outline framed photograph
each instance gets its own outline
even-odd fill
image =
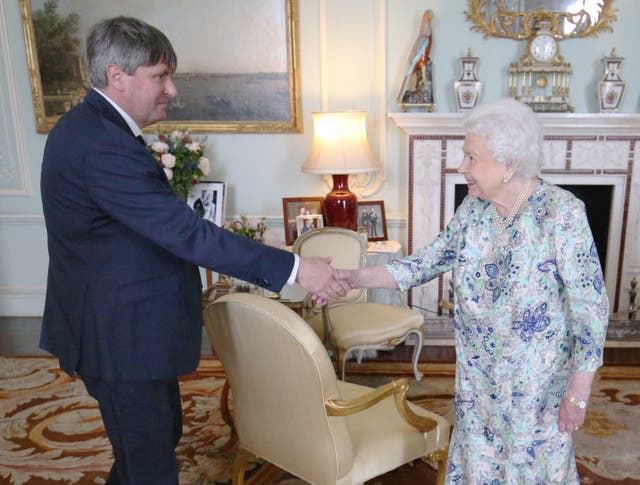
[[[301,233],[298,226],[298,221],[297,217],[302,216],[315,216],[315,222],[319,227],[323,227],[324,197],[301,197],[299,198],[283,198],[283,208],[285,239],[285,244],[289,246],[293,244],[298,235]]]
[[[210,221],[221,227],[224,220],[224,213],[225,191],[223,182],[217,182],[201,181],[190,190],[187,199],[187,204],[199,215],[205,219]]]
[[[160,29],[171,41],[178,58],[178,68],[173,78],[179,95],[170,102],[167,120],[145,128],[145,132],[169,131],[178,126],[199,133],[279,133],[302,132],[301,100],[298,49],[298,0],[244,0],[240,2],[213,2],[209,0],[190,0],[188,10],[180,3],[172,3],[161,0],[114,0],[106,2],[79,0],[20,0],[20,5],[37,130],[47,134],[62,114],[80,102],[91,85],[85,55],[85,40],[90,27],[99,20],[123,14],[141,19]]]
[[[388,237],[386,221],[384,205],[384,201],[381,200],[377,201],[358,201],[357,206],[357,226],[366,228],[369,241],[384,241],[388,240]]]
[[[300,215],[296,216],[296,224],[297,234],[300,235],[311,230],[323,227],[323,218],[322,214],[315,214],[311,215]]]

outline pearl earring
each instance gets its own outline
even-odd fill
[[[503,178],[503,182],[504,184],[508,183],[509,179],[506,175]]]

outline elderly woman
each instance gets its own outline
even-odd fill
[[[538,178],[543,156],[541,124],[530,108],[510,98],[480,106],[466,115],[464,122],[467,132],[463,147],[464,157],[457,171],[465,177],[469,192],[450,222],[432,244],[411,255],[379,267],[341,271],[341,276],[353,287],[379,287],[407,289],[422,284],[447,271],[453,270],[456,348],[456,421],[449,452],[447,484],[579,484],[571,435],[582,425],[595,371],[601,364],[609,311],[602,273],[583,203],[568,192]]]

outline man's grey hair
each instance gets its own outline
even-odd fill
[[[538,117],[529,106],[512,98],[504,98],[497,101],[483,104],[465,114],[464,121],[464,126],[468,133],[474,133],[482,136],[486,139],[489,150],[497,162],[506,166],[510,166],[518,173],[527,178],[537,176],[540,172],[544,158],[543,143],[543,127]]]
[[[97,23],[90,29],[87,39],[87,58],[91,81],[92,85],[97,88],[106,87],[108,83],[106,71],[108,65],[113,64],[118,66],[129,75],[134,75],[137,68],[141,66],[152,66],[164,61],[173,73],[177,66],[177,56],[168,38],[158,29],[136,18],[121,16],[105,19]]]

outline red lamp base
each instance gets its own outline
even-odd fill
[[[326,195],[324,205],[328,221],[327,226],[341,227],[353,230],[357,230],[357,196],[349,190],[348,183],[348,174],[333,174],[333,190]]]

